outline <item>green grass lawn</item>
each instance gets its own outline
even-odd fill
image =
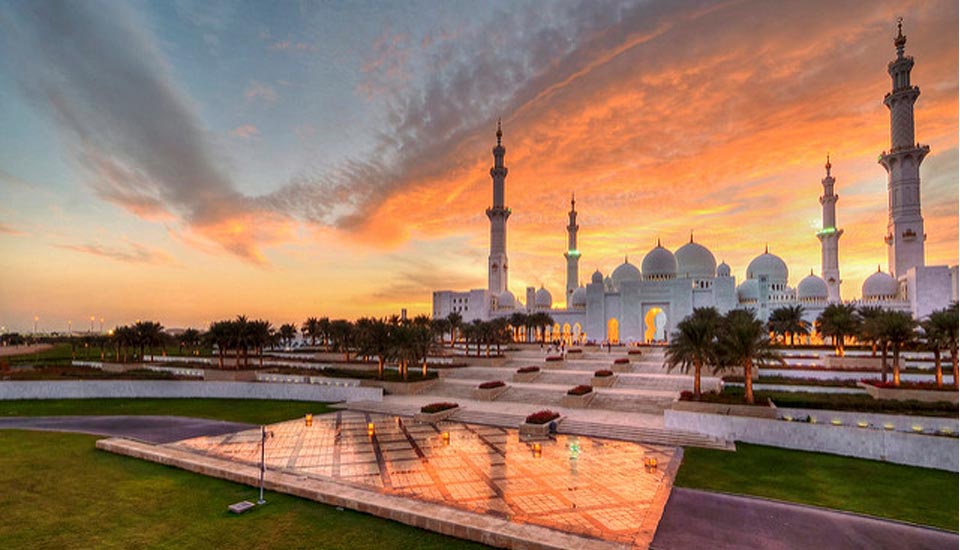
[[[10,430],[0,432],[0,511],[0,537],[4,548],[45,548],[56,549],[87,548],[311,548],[334,549],[477,549],[485,547],[349,510],[339,511],[332,507],[282,494],[266,493],[266,505],[238,517],[227,513],[226,505],[243,500],[256,501],[256,489],[152,463],[95,450],[95,436]]]
[[[877,461],[738,443],[736,453],[696,448],[685,449],[683,462],[675,482],[676,486],[757,496],[854,512],[958,531],[958,475],[950,472],[892,464]]]
[[[331,411],[327,404],[315,402],[233,399],[157,399],[140,398],[136,399],[84,399],[0,401],[0,416],[46,416],[69,415],[170,415],[196,417],[256,424],[267,424],[292,419],[308,413],[320,414]]]

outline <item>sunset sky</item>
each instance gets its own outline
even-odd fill
[[[889,146],[889,113],[881,100],[892,87],[885,67],[895,56],[896,16],[902,16],[920,96],[916,105],[917,139],[932,148],[921,170],[927,265],[958,263],[958,14],[956,1],[756,2],[505,1],[367,2],[69,2],[0,0],[0,326],[29,332],[37,315],[41,331],[87,328],[92,315],[109,326],[153,318],[168,327],[198,326],[239,314],[298,324],[308,315],[339,317],[429,312],[432,290],[485,288],[491,155],[497,118],[502,116],[506,151],[510,289],[522,299],[525,287],[545,285],[562,304],[566,215],[571,191],[578,196],[582,280],[598,268],[607,274],[628,256],[637,266],[659,238],[672,251],[689,240],[690,231],[742,280],[749,261],[768,246],[789,264],[791,286],[820,266],[820,184],[828,151],[837,181],[842,295],[858,299],[862,280],[886,262],[886,176],[876,157]]]

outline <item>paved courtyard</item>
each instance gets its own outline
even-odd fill
[[[521,442],[516,430],[448,422],[437,425],[412,423],[399,417],[344,411],[316,417],[309,428],[302,418],[269,426],[272,436],[266,443],[267,468],[303,476],[334,479],[338,482],[390,494],[440,504],[524,524],[534,524],[574,534],[644,548],[653,536],[667,497],[675,450],[634,443],[561,435],[555,440],[541,442],[541,452],[534,451],[533,443]],[[260,463],[260,430],[256,429],[221,435],[200,437],[172,443],[166,446],[247,464]],[[644,469],[645,457],[657,458],[657,469]],[[371,436],[367,429],[370,423],[375,427]]]

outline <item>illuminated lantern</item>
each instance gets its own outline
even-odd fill
[[[305,426],[307,427],[311,427],[313,423],[313,417],[312,413],[307,413],[305,416]]]
[[[368,423],[367,428],[368,436],[373,436],[375,431],[375,428],[374,423],[370,422],[372,423]]]

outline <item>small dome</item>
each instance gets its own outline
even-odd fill
[[[584,287],[580,287],[575,289],[570,298],[570,306],[575,307],[586,307],[587,297],[586,290]]]
[[[705,247],[693,241],[692,236],[690,242],[679,248],[675,253],[677,275],[680,277],[693,278],[708,278],[713,277],[717,269],[715,258],[711,252]]]
[[[797,287],[797,298],[801,301],[819,301],[828,299],[828,289],[827,284],[823,279],[816,275],[811,271],[810,275],[801,280]]]
[[[544,308],[548,309],[552,307],[552,296],[550,292],[542,286],[536,291],[535,298],[535,303],[537,308]]]
[[[758,279],[762,276],[765,276],[769,282],[786,283],[788,278],[788,269],[786,264],[782,259],[775,255],[765,251],[765,253],[755,258],[748,266],[746,275],[747,279]]]
[[[646,279],[662,279],[675,277],[677,273],[677,260],[672,252],[661,246],[659,239],[657,246],[646,255],[642,263],[642,270],[643,274]]]
[[[497,305],[499,309],[514,309],[516,306],[516,299],[513,294],[509,291],[504,291],[497,296]]]
[[[716,273],[717,277],[729,277],[731,274],[731,269],[729,265],[723,262],[717,267]]]
[[[599,284],[603,283],[604,278],[602,274],[599,270],[596,270],[593,274],[591,278],[591,283],[595,284]]]
[[[865,300],[876,300],[888,298],[895,298],[898,293],[898,284],[896,279],[889,274],[881,272],[878,266],[878,271],[867,278],[862,285],[862,298]]]
[[[641,272],[637,267],[630,263],[629,263],[625,257],[624,263],[616,268],[611,275],[613,282],[619,287],[620,284],[625,281],[635,281],[639,282],[641,279]]]
[[[738,300],[742,303],[746,302],[759,301],[760,293],[758,280],[753,279],[746,280],[737,287],[737,292]]]

